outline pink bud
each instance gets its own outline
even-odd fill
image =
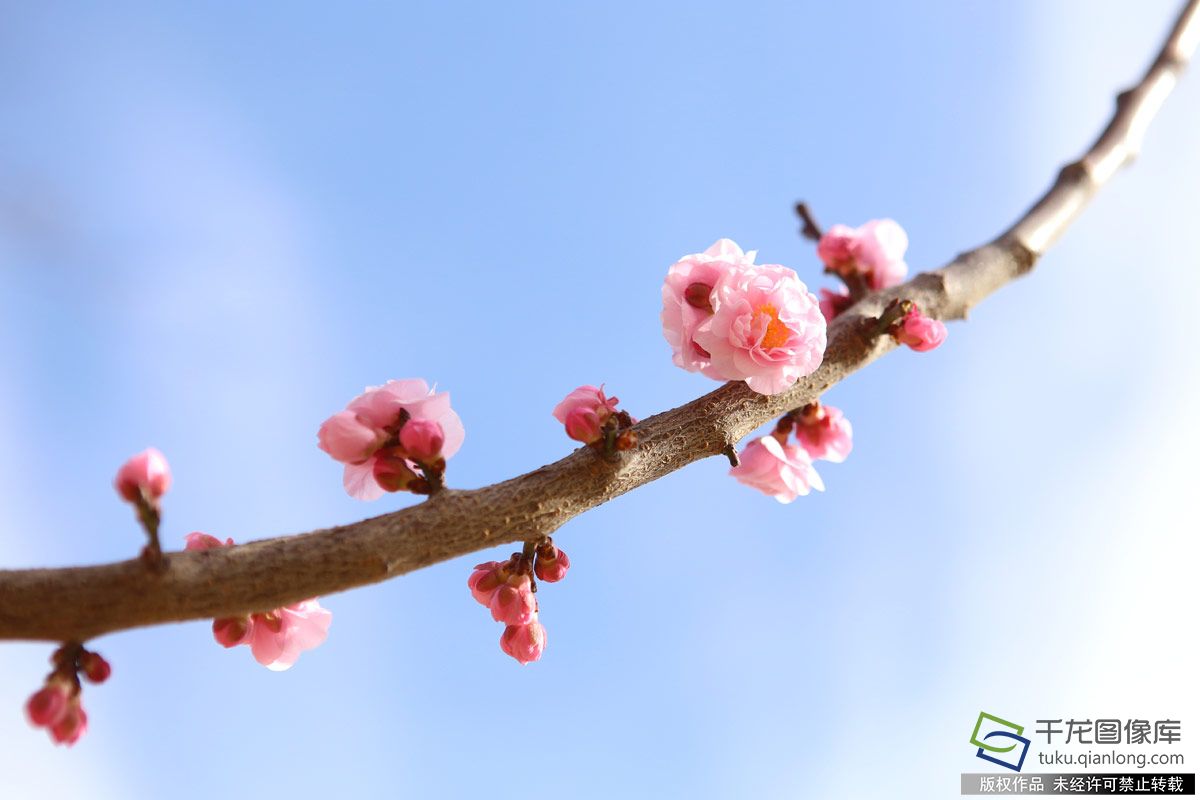
[[[213,620],[212,629],[214,638],[218,643],[227,648],[231,648],[246,642],[253,632],[253,623],[249,615],[239,617],[219,618]]]
[[[822,314],[829,323],[852,305],[853,301],[848,293],[832,291],[821,287],[819,306]]]
[[[87,730],[87,716],[77,697],[72,699],[65,712],[58,722],[51,726],[51,736],[56,744],[65,744],[70,746],[76,743]]]
[[[818,243],[817,249],[819,257],[829,270],[834,272],[845,273],[854,269],[854,263],[859,242],[860,236],[859,232],[843,224],[837,224],[832,226],[823,234]]]
[[[593,409],[580,407],[573,410],[566,415],[565,426],[566,432],[571,439],[588,444],[601,440],[601,424],[598,414]]]
[[[561,580],[566,574],[570,566],[570,561],[566,553],[552,544],[548,543],[538,548],[535,566],[535,574],[538,579],[547,582],[556,582]]]
[[[490,607],[493,599],[500,587],[505,581],[501,569],[505,563],[492,561],[477,565],[468,580],[468,585],[474,598],[478,602],[486,607]]]
[[[536,617],[537,604],[533,594],[529,577],[525,575],[513,575],[508,582],[501,586],[493,597],[490,608],[493,619],[508,625],[524,625]]]
[[[947,336],[946,326],[942,322],[923,315],[914,303],[911,309],[892,330],[893,336],[899,342],[906,345],[915,351],[922,352],[934,349],[944,342]]]
[[[387,432],[374,428],[365,422],[363,417],[350,410],[344,410],[333,415],[322,424],[318,432],[318,446],[337,461],[345,463],[360,463],[371,456],[387,438]]]
[[[520,625],[508,625],[500,638],[500,645],[502,650],[522,664],[526,664],[540,659],[546,644],[546,630],[538,621],[535,615],[528,623]]]
[[[156,448],[149,448],[127,460],[120,468],[114,482],[114,486],[123,499],[135,504],[143,494],[152,502],[161,497],[170,487],[171,477],[168,465],[164,456]]]
[[[26,704],[26,713],[30,724],[36,727],[50,727],[58,723],[66,713],[69,703],[68,687],[60,681],[52,681],[30,697]]]
[[[437,421],[426,419],[409,419],[400,430],[400,443],[411,459],[420,462],[431,462],[440,455],[445,439],[442,427]]]
[[[380,487],[389,492],[396,492],[405,490],[417,477],[401,453],[395,447],[377,452],[373,466],[373,477]]]
[[[83,651],[80,661],[80,665],[86,677],[90,682],[98,684],[105,682],[111,675],[111,666],[100,654],[90,651]]]
[[[217,547],[226,546],[232,546],[234,543],[231,537],[223,543],[216,537],[200,532],[194,532],[185,536],[185,550],[191,551],[196,550],[205,550]]]

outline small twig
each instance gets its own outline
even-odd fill
[[[815,242],[820,240],[823,234],[821,227],[816,221],[805,201],[796,202],[795,211],[802,223],[801,234],[806,238]]]
[[[740,457],[733,442],[725,445],[721,452],[726,456],[731,466],[735,468],[740,465]]]

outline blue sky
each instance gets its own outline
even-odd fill
[[[814,251],[796,236],[791,204],[804,197],[826,223],[893,216],[909,230],[913,267],[932,268],[1005,227],[1097,132],[1117,92],[1143,71],[1176,3],[1018,2],[669,4],[369,5],[112,4],[13,7],[0,44],[0,389],[0,562],[11,567],[114,561],[137,552],[139,531],[109,485],[122,458],[152,443],[169,455],[177,481],[166,501],[164,539],[177,547],[192,529],[244,541],[361,519],[410,502],[392,497],[365,506],[342,493],[339,468],[314,447],[317,425],[367,384],[420,375],[450,391],[468,432],[448,479],[461,488],[496,482],[560,457],[571,447],[548,413],[571,387],[603,381],[637,417],[687,402],[713,384],[673,368],[658,325],[659,285],[669,263],[725,235],[821,285]],[[74,751],[57,750],[22,722],[19,706],[44,676],[47,645],[0,647],[0,771],[15,796],[112,798],[217,795],[504,797],[955,796],[959,772],[979,769],[966,740],[981,708],[1011,719],[1069,715],[1173,716],[1195,721],[1195,528],[1191,503],[1200,372],[1186,337],[1198,280],[1193,231],[1200,172],[1200,78],[1188,77],[1166,107],[1134,169],[1121,175],[1028,279],[991,299],[934,354],[896,353],[829,393],[856,426],[854,455],[822,470],[828,491],[783,507],[734,483],[719,458],[697,464],[570,522],[556,538],[574,560],[569,578],[540,595],[550,643],[543,661],[523,669],[497,649],[499,630],[464,587],[475,555],[323,602],[335,615],[328,643],[279,675],[212,643],[206,622],[108,635],[95,644],[114,664],[112,682],[85,694],[93,729]]]

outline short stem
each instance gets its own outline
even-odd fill
[[[800,218],[802,223],[802,227],[801,232],[804,237],[812,241],[819,241],[823,234],[822,229],[816,221],[809,208],[805,202],[801,201],[796,204],[795,211]]]
[[[912,301],[906,299],[902,300],[897,299],[892,301],[875,321],[872,330],[872,336],[876,337],[888,334],[896,323],[909,313],[913,307]]]
[[[538,589],[536,579],[533,573],[533,568],[538,542],[532,541],[526,541],[524,544],[521,558],[523,568],[528,567],[532,593],[536,593]]]
[[[161,518],[158,506],[144,495],[139,496],[136,504],[138,519],[147,536],[148,542],[142,551],[141,557],[149,569],[156,572],[163,572],[166,566],[162,552],[159,535],[159,529]]]

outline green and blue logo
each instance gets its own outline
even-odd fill
[[[1025,727],[981,711],[970,739],[970,744],[978,748],[977,757],[1018,772],[1021,770],[1030,745],[1030,740],[1022,736]],[[1019,745],[1019,756],[1017,749]]]

